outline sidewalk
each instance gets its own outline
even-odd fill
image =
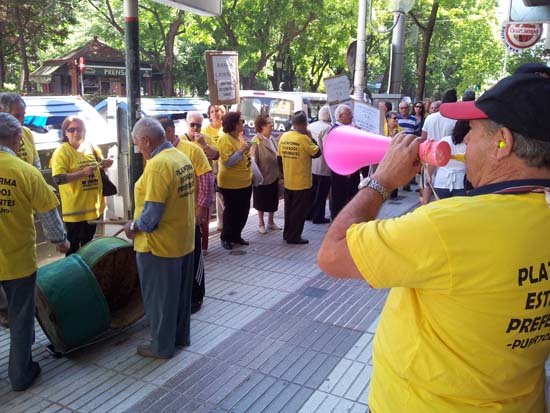
[[[306,223],[304,237],[311,241],[308,245],[288,245],[283,242],[281,231],[272,231],[264,235],[257,233],[257,216],[251,211],[243,236],[251,245],[228,251],[221,248],[218,234],[213,231],[206,261],[206,297],[202,310],[192,317],[192,346],[179,350],[171,360],[155,360],[138,356],[135,348],[148,338],[147,323],[142,320],[114,338],[78,351],[60,359],[53,358],[44,349],[48,342],[37,322],[34,358],[41,364],[42,374],[30,389],[22,393],[11,392],[7,378],[9,333],[0,327],[0,411],[5,412],[211,412],[366,412],[370,377],[372,368],[371,347],[377,321],[388,291],[371,289],[362,281],[332,279],[321,272],[316,263],[316,254],[328,226]],[[418,193],[400,191],[400,198],[384,204],[380,217],[399,216],[418,205]],[[282,226],[282,203],[275,219]]]

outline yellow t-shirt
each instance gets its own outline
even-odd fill
[[[201,132],[203,134],[208,136],[212,138],[214,144],[216,144],[219,137],[223,132],[222,128],[217,128],[213,127],[211,123],[208,123],[208,125],[202,127]]]
[[[282,158],[283,164],[284,188],[291,190],[302,190],[311,188],[312,184],[312,157],[318,153],[319,148],[307,135],[294,131],[289,131],[281,135],[278,147],[278,155]]]
[[[62,211],[62,217],[65,222],[77,222],[96,219],[104,212],[105,206],[105,201],[102,195],[102,183],[99,168],[96,168],[92,176],[84,178],[65,184],[59,185],[59,191],[61,199]],[[86,143],[81,144],[80,150],[75,150],[69,143],[65,142],[54,151],[50,162],[53,177],[60,174],[72,173],[89,166],[97,165],[97,160],[93,151],[95,150],[97,157],[102,158],[101,152],[98,148],[92,149],[92,146]]]
[[[0,152],[0,280],[8,280],[20,278],[30,275],[36,271],[37,267],[35,244],[35,231],[33,215],[33,211],[42,212],[47,212],[57,207],[59,203],[56,197],[47,185],[42,175],[36,168],[13,155],[5,152]]]
[[[178,144],[175,147],[188,157],[193,167],[195,175],[195,185],[198,185],[198,177],[208,172],[213,171],[203,150],[199,147],[188,141],[184,140],[179,140]],[[198,188],[199,187],[195,186],[195,207],[198,206]]]
[[[192,165],[188,158],[175,148],[169,148],[161,151],[148,161],[142,175],[135,184],[135,204],[134,221],[139,218],[146,202],[156,202],[164,204],[164,212],[157,229],[150,233],[136,232],[134,240],[134,249],[139,252],[150,252],[155,256],[171,258],[181,257],[193,251],[194,247],[195,214],[194,207],[194,195],[195,179]]]
[[[491,194],[471,197],[455,197],[431,203],[399,218],[353,225],[347,232],[347,243],[354,261],[368,283],[376,288],[392,288],[381,315],[374,342],[374,369],[370,387],[369,405],[374,412],[405,412],[410,413],[443,412],[477,413],[481,412],[522,413],[544,412],[545,363],[550,349],[550,251],[548,244],[550,229],[549,209],[542,194],[503,195]]]
[[[32,132],[28,127],[22,126],[22,136],[21,145],[19,150],[17,156],[24,161],[32,165],[35,163],[39,156],[36,148]]]
[[[230,167],[225,166],[225,162],[231,157],[231,155],[241,147],[242,143],[239,139],[235,139],[229,134],[223,132],[218,141],[218,150],[220,155],[219,159],[218,184],[219,188],[230,189],[242,189],[251,186],[252,180],[251,160],[249,151],[247,151],[243,154],[243,158],[237,163]]]

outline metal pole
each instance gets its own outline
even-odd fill
[[[136,152],[131,135],[132,129],[138,118],[140,107],[140,82],[139,73],[140,69],[139,50],[139,32],[138,9],[138,0],[124,0],[125,40],[126,46],[125,50],[126,68],[126,82],[128,113],[127,123],[128,127],[129,179],[130,208],[129,217],[131,219],[135,207],[134,200],[134,186],[137,180],[141,176],[143,169],[143,163],[141,155]]]
[[[365,63],[366,35],[366,22],[367,0],[358,0],[359,5],[358,10],[357,39],[356,61],[354,75],[354,87],[353,98],[362,101],[363,99],[364,84],[365,70],[364,71]]]
[[[392,49],[391,54],[390,79],[388,86],[388,93],[395,94],[401,94],[402,78],[402,74],[404,51],[405,29],[405,16],[401,13],[395,13],[394,18],[394,22],[398,19],[396,24],[392,32]]]

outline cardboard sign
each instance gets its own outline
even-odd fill
[[[239,83],[238,56],[238,52],[218,51],[205,51],[209,96],[210,103],[216,105],[229,105],[235,103],[239,103]]]
[[[349,101],[350,97],[350,83],[348,77],[344,75],[339,76],[335,76],[323,79],[326,91],[327,97],[327,104],[332,105]]]
[[[384,133],[383,124],[383,119],[380,110],[376,107],[366,103],[358,101],[354,101],[354,106],[353,104],[354,112],[353,121],[356,126],[363,130],[381,135],[385,134]]]

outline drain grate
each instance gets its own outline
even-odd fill
[[[307,287],[301,292],[301,296],[302,295],[314,298],[319,298],[325,295],[325,294],[329,291],[324,289],[313,287]]]

